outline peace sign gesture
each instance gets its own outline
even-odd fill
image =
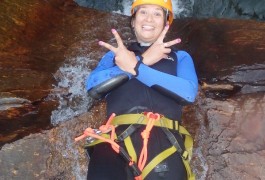
[[[99,41],[99,45],[100,45],[108,49],[114,53],[115,55],[115,62],[118,67],[122,70],[130,73],[134,75],[136,75],[134,68],[136,65],[138,60],[137,60],[135,55],[134,52],[130,51],[125,47],[121,38],[117,31],[114,29],[112,29],[112,32],[117,42],[118,47],[115,47],[109,44],[102,41]]]
[[[164,39],[169,28],[169,25],[166,25],[156,41],[142,54],[144,61],[143,59],[144,64],[148,65],[152,65],[156,63],[162,59],[167,57],[167,53],[168,55],[171,51],[170,47],[181,42],[181,39],[178,38],[174,40],[164,43]]]

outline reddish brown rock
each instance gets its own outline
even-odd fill
[[[0,106],[6,106],[6,103],[10,105],[13,100],[13,106],[0,112],[0,129],[1,133],[0,138],[0,146],[7,142],[11,142],[17,139],[34,132],[39,132],[40,130],[49,128],[50,124],[49,117],[52,111],[56,106],[56,102],[46,99],[56,82],[53,77],[53,75],[64,59],[64,52],[66,47],[62,46],[64,41],[59,34],[62,32],[55,27],[62,25],[62,18],[67,7],[72,6],[68,3],[73,1],[37,1],[33,0],[23,1],[14,1],[0,1],[0,60]],[[18,101],[14,102],[14,98],[22,98],[32,103],[22,104]],[[3,98],[8,98],[10,99],[3,104]],[[56,36],[50,32],[56,32]],[[61,42],[58,44],[55,42]]]
[[[41,130],[50,128],[50,122],[51,112],[58,106],[57,99],[49,95],[52,93],[69,94],[68,89],[53,89],[56,83],[57,71],[62,64],[68,59],[78,56],[90,57],[92,59],[101,56],[104,51],[98,48],[97,41],[101,38],[104,40],[111,36],[111,32],[106,33],[105,29],[110,29],[118,22],[116,21],[127,18],[120,15],[113,15],[113,20],[106,24],[105,21],[109,14],[86,9],[79,7],[71,0],[62,1],[54,0],[44,1],[34,0],[22,1],[24,2],[1,1],[0,5],[3,11],[0,11],[0,25],[3,29],[0,29],[0,65],[0,107],[2,98],[22,98],[31,102],[28,106],[20,106],[22,103],[16,102],[13,108],[0,111],[0,130],[2,133],[0,136],[0,146],[8,142],[11,142],[24,136]],[[94,67],[96,62],[91,61],[89,66]],[[17,19],[15,24],[13,19]],[[100,24],[95,26],[98,22]]]
[[[71,1],[52,1],[26,0],[22,2],[6,1],[0,1],[0,84],[1,98],[9,98],[9,103],[16,98],[12,108],[0,111],[0,125],[1,130],[0,139],[4,143],[20,139],[10,144],[5,144],[0,152],[0,179],[19,179],[23,177],[27,179],[81,179],[85,177],[87,165],[87,160],[82,147],[82,143],[75,144],[73,138],[80,135],[87,126],[98,126],[105,118],[105,106],[104,102],[97,105],[90,111],[49,130],[42,130],[49,125],[51,112],[57,107],[57,99],[47,98],[56,82],[53,76],[60,77],[59,67],[64,63],[75,65],[75,57],[79,56],[88,57],[91,61],[88,68],[92,69],[106,50],[99,47],[97,41],[102,40],[115,43],[110,30],[115,27],[121,34],[126,43],[133,39],[129,26],[128,17],[100,12],[94,10],[78,7]],[[186,107],[184,111],[184,123],[195,138],[194,156],[192,165],[198,179],[264,179],[263,165],[264,157],[264,125],[263,121],[265,104],[264,99],[265,86],[264,49],[265,27],[264,23],[247,20],[204,19],[200,20],[191,19],[175,20],[168,38],[182,37],[182,44],[178,47],[188,50],[194,59],[202,85],[195,105]],[[68,88],[55,90],[67,100]],[[42,132],[23,137],[36,131]],[[11,104],[5,102],[5,107]]]
[[[235,71],[237,66],[248,66],[259,63],[264,65],[265,45],[263,39],[265,35],[265,23],[251,20],[246,20],[210,19],[203,19],[199,20],[193,19],[183,19],[185,20],[174,21],[171,31],[176,32],[171,34],[170,38],[178,37],[182,38],[181,47],[189,51],[193,55],[198,72],[199,77],[203,78],[212,77],[219,78]]]
[[[83,148],[83,142],[74,143],[74,138],[82,134],[87,126],[96,127],[105,120],[105,111],[101,111],[106,108],[104,103],[100,103],[93,107],[89,113],[86,113],[78,117],[48,131],[44,131],[41,133],[32,134],[11,144],[7,144],[0,150],[0,167],[1,171],[0,175],[0,179],[21,179],[22,176],[25,179],[85,179],[88,161]]]
[[[265,98],[264,93],[256,93],[258,94],[247,95],[235,97],[226,101],[218,101],[208,98],[199,98],[196,107],[196,118],[200,123],[201,126],[198,132],[197,132],[201,138],[199,139],[197,148],[201,148],[205,158],[194,160],[197,161],[205,161],[204,167],[207,169],[206,179],[241,179],[245,180],[264,179],[265,175],[264,171],[265,149],[264,135],[265,125],[263,122],[263,118],[265,115],[264,106],[265,108]]]

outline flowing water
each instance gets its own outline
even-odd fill
[[[85,112],[86,112],[91,105],[92,99],[87,96],[85,87],[84,83],[86,78],[90,72],[88,64],[92,61],[86,57],[75,57],[77,58],[70,59],[61,67],[59,69],[55,75],[55,77],[58,81],[58,83],[55,87],[55,91],[53,92],[58,92],[56,89],[67,89],[67,94],[55,93],[50,96],[56,96],[59,101],[59,105],[57,109],[52,112],[51,118],[51,122],[54,126],[61,122],[68,120]]]

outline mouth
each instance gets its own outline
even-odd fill
[[[144,25],[142,27],[143,30],[149,30],[147,31],[153,30],[156,28],[154,26]]]

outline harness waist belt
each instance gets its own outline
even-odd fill
[[[125,115],[121,115],[117,116],[113,119],[111,124],[116,125],[122,125],[139,124],[146,125],[148,120],[148,118],[143,114],[123,114]],[[155,121],[155,122],[154,126],[161,127],[165,127],[169,129],[176,130],[178,131],[179,129],[179,122],[177,121],[171,120],[167,118],[162,116],[159,121]]]
[[[165,133],[172,145],[172,146],[165,150],[160,153],[149,162],[142,170],[138,171],[137,167],[132,167],[134,174],[138,175],[142,172],[141,177],[144,179],[157,165],[170,156],[176,152],[180,154],[185,167],[187,172],[188,180],[195,180],[195,176],[191,170],[189,163],[192,153],[193,142],[192,138],[187,130],[183,126],[179,125],[178,121],[171,120],[167,118],[162,116],[158,121],[154,121],[154,126],[161,127]],[[120,136],[115,135],[115,139],[119,141],[119,137],[124,141],[128,154],[125,152],[122,154],[127,161],[131,161],[136,162],[137,160],[137,156],[130,136],[139,125],[147,125],[149,120],[147,116],[143,114],[126,114],[117,116],[112,119],[111,124],[115,126],[124,125],[130,125]],[[185,149],[181,149],[177,141],[171,133],[169,129],[178,131],[182,136],[185,136],[184,143]],[[88,144],[85,146],[87,147],[93,146],[104,141],[100,140],[100,139],[96,141]],[[110,139],[110,133],[104,133],[100,136]]]

